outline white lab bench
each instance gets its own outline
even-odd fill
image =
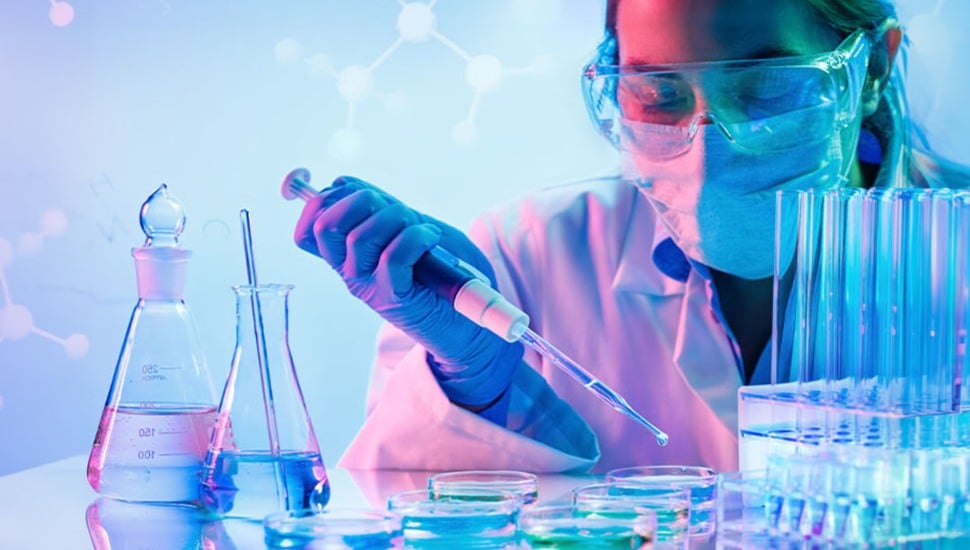
[[[206,521],[196,509],[186,507],[142,505],[102,499],[89,487],[85,475],[87,456],[76,456],[12,474],[0,477],[0,549],[7,550],[39,548],[117,550],[122,549],[159,550],[200,548],[210,550],[264,548],[262,524],[237,520]],[[327,468],[331,486],[331,498],[328,508],[383,508],[388,495],[401,491],[427,487],[427,477],[434,472],[406,471],[350,471],[338,468]],[[539,479],[539,502],[568,501],[571,489],[601,479],[594,476],[543,475]]]

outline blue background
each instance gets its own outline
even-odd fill
[[[130,249],[145,240],[137,222],[140,203],[163,181],[186,208],[189,221],[181,243],[194,251],[186,297],[198,325],[213,382],[222,389],[234,344],[234,298],[229,286],[246,280],[237,212],[250,209],[260,281],[293,283],[290,344],[326,463],[333,464],[360,425],[378,318],[351,297],[325,263],[296,249],[290,236],[301,206],[279,197],[280,178],[295,166],[309,167],[319,188],[344,172],[370,180],[415,207],[464,229],[476,213],[547,185],[613,172],[615,156],[589,126],[579,92],[579,72],[600,38],[604,0],[440,0],[433,4],[436,31],[470,55],[492,54],[506,69],[496,90],[482,96],[475,111],[473,141],[454,136],[455,125],[466,119],[475,94],[465,79],[466,61],[439,40],[401,44],[372,73],[374,93],[356,104],[353,123],[361,144],[348,150],[336,137],[347,126],[349,105],[340,95],[335,75],[348,66],[372,64],[395,42],[402,4],[391,0],[359,0],[192,2],[181,0],[70,0],[74,18],[59,18],[66,4],[47,0],[7,0],[0,8],[0,284],[0,311],[30,311],[32,326],[60,338],[81,334],[89,349],[69,348],[36,332],[0,340],[0,475],[89,450],[137,292]],[[960,108],[970,79],[956,71],[970,45],[962,34],[970,17],[967,3],[907,0],[900,9],[913,31],[913,106],[946,157],[965,161],[970,111]]]
[[[442,0],[433,6],[437,31],[470,55],[491,54],[507,69],[534,68],[505,75],[498,89],[481,97],[474,122],[476,141],[453,140],[453,127],[467,116],[475,93],[465,81],[466,61],[438,40],[402,44],[371,74],[375,93],[356,104],[355,123],[362,144],[354,158],[332,145],[333,135],[347,125],[348,108],[323,60],[337,73],[347,66],[372,64],[398,37],[397,18],[403,7],[393,0],[274,2],[97,1],[71,0],[75,17],[61,28],[51,22],[51,2],[17,0],[0,5],[0,265],[12,302],[28,309],[35,326],[58,337],[83,334],[90,345],[84,357],[70,358],[62,345],[34,333],[0,341],[0,474],[90,450],[132,307],[137,299],[131,247],[144,243],[138,216],[140,205],[163,181],[186,208],[188,223],[180,242],[193,251],[186,294],[217,390],[225,383],[234,343],[234,296],[229,286],[246,280],[238,210],[250,209],[260,281],[292,283],[290,346],[326,462],[333,465],[363,420],[366,388],[379,318],[351,297],[329,266],[294,247],[291,234],[302,205],[279,197],[281,177],[298,165],[310,169],[319,188],[345,172],[370,180],[414,206],[463,229],[483,209],[542,186],[609,171],[614,157],[587,120],[579,91],[579,72],[601,34],[602,2],[585,0],[500,0],[481,2]],[[66,221],[66,229],[56,235],[42,232],[44,215]]]

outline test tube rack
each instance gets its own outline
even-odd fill
[[[776,232],[775,298],[771,385],[743,387],[739,393],[739,472],[723,475],[718,498],[719,546],[725,548],[879,547],[912,544],[936,547],[967,547],[970,543],[970,363],[966,349],[970,317],[970,192],[944,189],[837,189],[779,193]]]

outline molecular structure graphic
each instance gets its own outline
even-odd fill
[[[53,25],[59,27],[64,27],[70,24],[74,18],[74,9],[70,3],[58,0],[50,0],[50,6],[48,14],[50,20]]]
[[[12,264],[14,259],[14,245],[8,240],[0,237],[0,344],[7,340],[13,341],[22,339],[33,333],[61,345],[69,358],[76,359],[82,358],[87,354],[89,347],[88,339],[85,335],[76,333],[64,338],[60,338],[34,325],[33,316],[28,308],[13,301],[4,269]],[[40,216],[40,232],[28,232],[21,234],[18,244],[21,251],[28,254],[38,253],[42,248],[44,239],[61,235],[67,230],[67,218],[63,211],[55,209],[46,211]]]
[[[311,71],[331,75],[335,80],[338,93],[347,104],[347,116],[345,125],[331,136],[328,145],[330,155],[337,160],[353,160],[361,152],[362,136],[355,124],[358,104],[365,98],[378,95],[375,90],[374,73],[401,45],[419,43],[434,40],[451,50],[466,63],[465,80],[472,93],[470,106],[466,116],[452,127],[451,139],[460,146],[468,146],[476,141],[476,117],[483,96],[498,90],[508,76],[534,73],[541,74],[551,71],[553,61],[547,56],[537,56],[530,66],[519,68],[506,68],[495,56],[487,54],[471,55],[437,30],[433,8],[438,0],[431,0],[426,3],[398,1],[400,7],[396,27],[399,35],[390,46],[368,65],[351,65],[336,71],[325,54],[315,54],[304,59]],[[287,38],[277,42],[274,53],[278,62],[282,64],[294,63],[303,57],[302,47],[295,39]],[[384,97],[386,108],[391,111],[405,109],[406,100],[399,94],[390,93]]]

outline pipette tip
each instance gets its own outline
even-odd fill
[[[623,402],[624,407],[621,409],[616,409],[627,414],[652,433],[655,437],[658,445],[662,447],[667,445],[669,441],[669,436],[663,431],[642,416]]]

